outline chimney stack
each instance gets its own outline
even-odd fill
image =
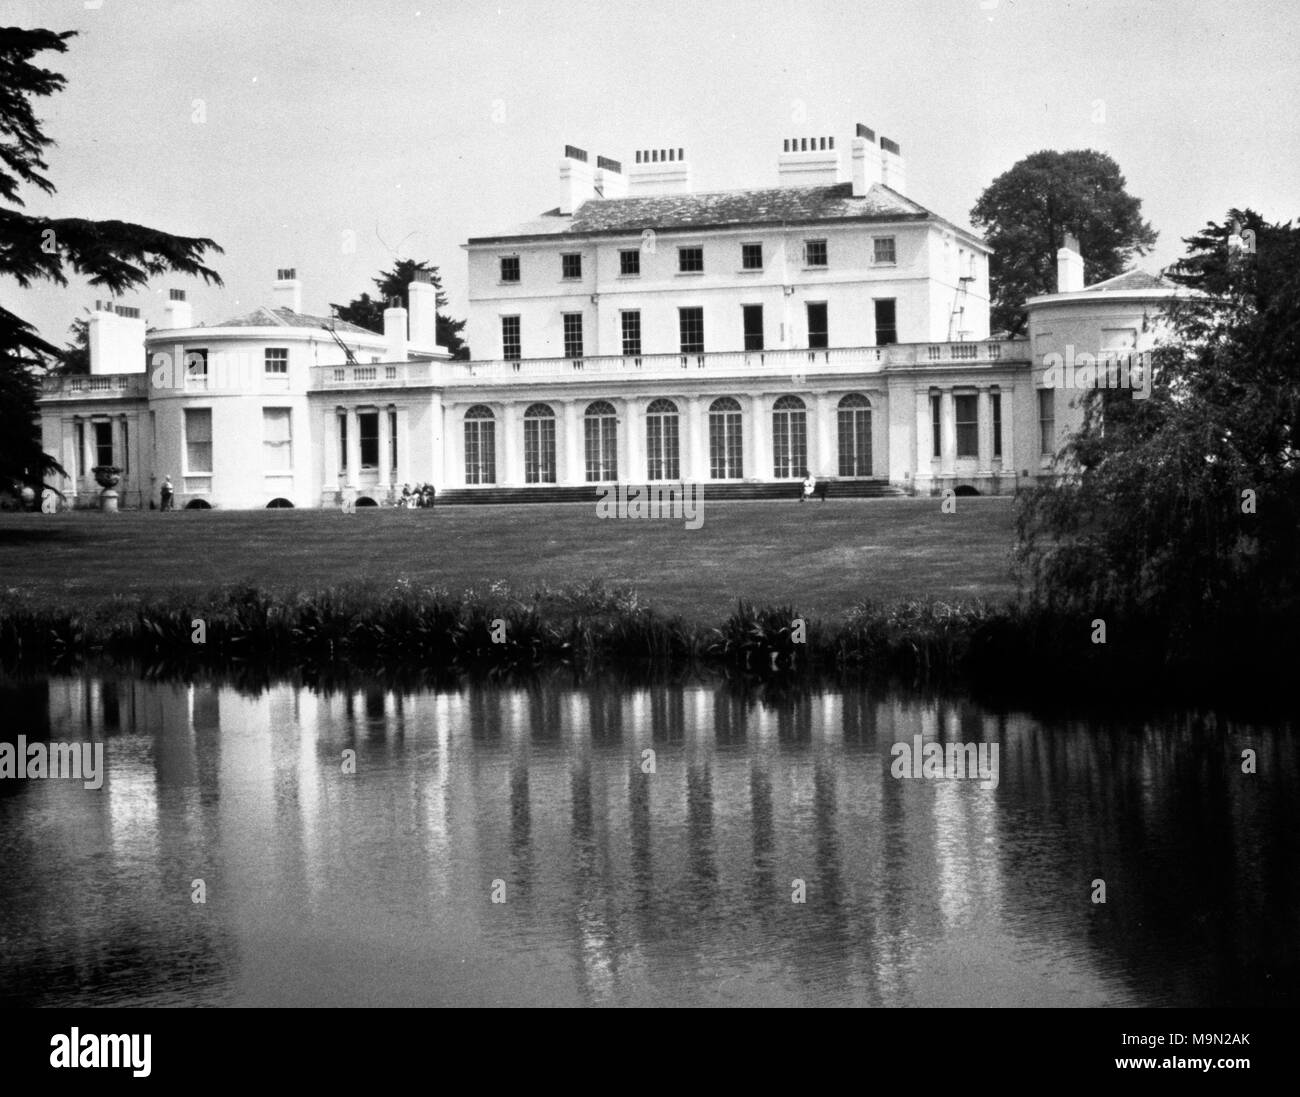
[[[881,152],[880,157],[881,179],[882,184],[900,194],[905,194],[906,183],[904,163],[898,143],[881,135],[879,143]]]
[[[145,324],[136,307],[116,306],[111,301],[95,302],[95,310],[88,320],[87,332],[91,374],[99,375],[146,372],[145,339]]]
[[[407,328],[407,311],[401,304],[401,298],[396,297],[389,299],[389,304],[384,313],[384,334],[386,342],[387,360],[393,362],[405,362],[407,358],[408,339]]]
[[[163,326],[167,329],[176,329],[189,328],[193,326],[193,319],[192,306],[188,301],[186,291],[182,289],[170,289],[169,294],[169,299],[165,307],[165,314],[166,318]]]
[[[585,150],[566,144],[564,157],[560,163],[560,192],[559,213],[564,214],[571,214],[586,201],[595,197],[594,184],[594,173],[588,161],[588,155]]]
[[[867,195],[872,185],[881,183],[881,162],[874,131],[859,122],[856,127],[856,134],[851,143],[851,161],[852,193],[854,197],[863,197]]]
[[[603,156],[597,156],[597,166],[594,175],[594,187],[595,197],[607,199],[625,197],[628,189],[628,180],[622,173],[622,166],[619,161]]]
[[[1084,288],[1084,266],[1077,237],[1070,233],[1066,233],[1063,242],[1063,246],[1057,251],[1057,293],[1079,292]]]
[[[784,138],[783,149],[778,160],[778,175],[780,185],[784,187],[822,186],[836,185],[840,180],[840,156],[835,147],[834,136]]]
[[[630,167],[627,189],[628,197],[639,197],[691,193],[690,169],[682,148],[636,149],[633,163]]]
[[[432,274],[422,271],[416,271],[408,289],[409,313],[409,335],[410,349],[418,353],[444,351],[437,341],[436,332],[437,289],[432,283]],[[388,328],[386,319],[385,331],[387,336]]]
[[[301,313],[301,282],[297,279],[295,268],[282,268],[277,271],[277,277],[272,288],[272,296],[274,307],[279,308],[285,308],[295,313]]]

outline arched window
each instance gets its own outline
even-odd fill
[[[743,421],[740,404],[732,397],[720,397],[711,403],[709,410],[710,475],[712,479],[738,479],[743,477]]]
[[[677,406],[670,400],[660,398],[651,402],[646,413],[647,475],[649,481],[680,479],[679,440],[679,415]]]
[[[618,479],[617,458],[617,414],[612,404],[603,400],[594,402],[587,407],[584,422],[586,480],[590,482],[611,481]]]
[[[474,405],[467,410],[464,417],[465,482],[470,485],[495,483],[495,416],[491,409],[483,405]]]
[[[870,401],[861,394],[853,393],[842,398],[838,405],[838,472],[840,477],[868,477],[872,475],[872,414]]]
[[[545,403],[535,403],[526,408],[523,421],[524,437],[524,467],[526,483],[557,483],[556,443],[556,421],[553,409]]]
[[[778,478],[803,477],[807,468],[806,415],[804,402],[799,397],[787,395],[776,399],[773,414],[773,458],[774,476]]]

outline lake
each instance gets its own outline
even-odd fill
[[[549,675],[528,683],[459,684],[443,689],[189,683],[104,672],[0,678],[6,742],[103,744],[102,785],[70,777],[0,778],[0,1001],[12,1005],[1194,1005],[1295,1003],[1300,907],[1296,727],[1240,723],[1213,711],[1049,718],[952,697],[833,685],[765,691],[717,679],[644,682]]]

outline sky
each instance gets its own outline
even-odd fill
[[[225,249],[213,260],[225,287],[170,275],[120,299],[160,324],[169,287],[188,288],[197,320],[212,323],[267,303],[276,269],[295,266],[303,283],[303,311],[321,314],[373,287],[369,279],[401,257],[428,260],[440,268],[453,317],[467,314],[465,239],[499,231],[558,204],[558,162],[567,143],[629,163],[638,147],[684,146],[696,191],[774,185],[782,137],[832,135],[845,149],[857,121],[902,144],[910,198],[963,225],[983,188],[1027,154],[1044,149],[1098,148],[1114,157],[1160,238],[1142,266],[1158,270],[1183,254],[1182,239],[1233,207],[1252,207],[1272,222],[1300,217],[1300,5],[1291,0],[635,0],[592,3],[424,0],[0,0],[0,24],[79,31],[67,53],[38,59],[68,77],[67,88],[35,106],[56,146],[46,156],[56,195],[24,190],[30,214],[132,221],[177,234],[210,237]],[[104,293],[79,281],[24,290],[0,277],[0,303],[36,324],[43,336],[62,346],[70,323]]]

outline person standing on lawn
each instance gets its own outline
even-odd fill
[[[809,470],[805,469],[801,495],[800,500],[801,503],[813,497],[817,485],[816,480]]]
[[[160,510],[167,511],[172,509],[174,492],[172,483],[169,476],[164,476],[163,482],[160,489]]]

